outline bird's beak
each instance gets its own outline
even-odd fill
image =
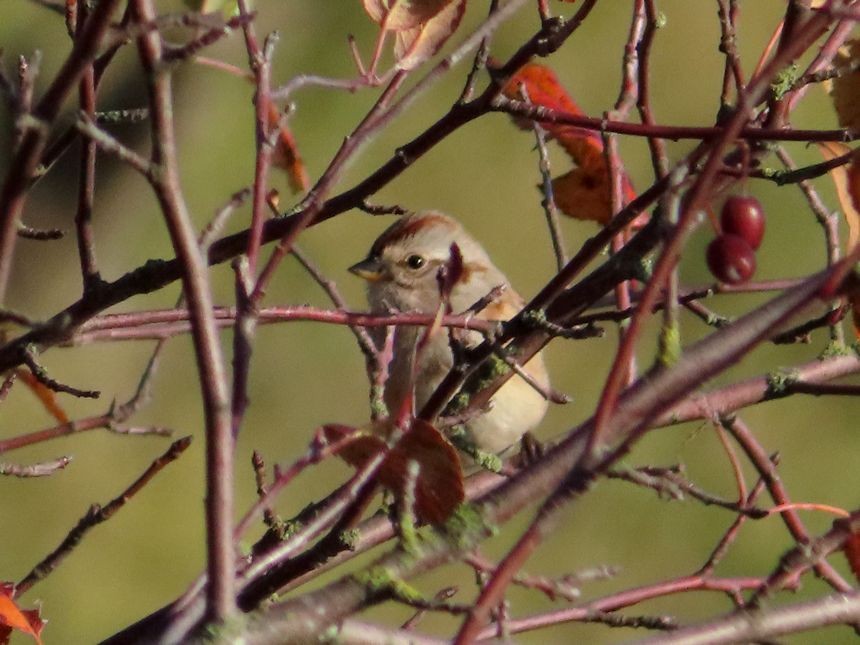
[[[348,270],[352,273],[370,282],[376,282],[382,279],[384,275],[383,267],[379,258],[373,257],[369,257],[351,266]]]

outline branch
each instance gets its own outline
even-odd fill
[[[720,619],[678,630],[673,633],[641,641],[642,645],[718,645],[743,642],[766,642],[782,636],[796,634],[825,626],[843,624],[856,621],[860,613],[860,591],[841,594],[834,594],[813,600],[765,610],[728,615]]]
[[[177,258],[191,317],[192,332],[202,393],[206,431],[206,465],[207,477],[206,518],[209,578],[208,597],[209,619],[222,623],[236,610],[233,588],[234,554],[232,543],[232,525],[233,503],[232,479],[233,447],[228,390],[224,362],[217,329],[212,312],[213,304],[206,263],[197,242],[197,237],[180,188],[173,118],[173,95],[170,75],[162,67],[163,48],[160,33],[152,30],[138,37],[138,50],[147,78],[152,128],[152,161],[160,167],[157,180],[151,183],[159,201]],[[139,24],[154,21],[156,14],[152,0],[134,0],[131,5],[134,17]]]
[[[17,229],[25,203],[30,182],[46,144],[50,126],[56,118],[66,98],[71,92],[89,64],[95,59],[108,28],[113,13],[120,4],[120,0],[104,0],[95,7],[75,43],[72,50],[55,78],[33,110],[26,131],[9,164],[9,169],[0,191],[0,305],[4,302],[10,276]]]
[[[190,445],[192,437],[188,436],[175,441],[162,456],[153,461],[143,474],[139,477],[118,496],[103,507],[97,504],[92,505],[87,512],[56,549],[37,565],[16,585],[16,593],[21,594],[51,573],[72,551],[81,541],[86,533],[95,526],[108,520],[145,486],[159,472],[167,465],[178,458]]]
[[[21,478],[43,477],[52,475],[57,471],[65,468],[72,461],[72,457],[64,456],[53,460],[25,466],[17,464],[0,462],[0,475],[14,476]]]

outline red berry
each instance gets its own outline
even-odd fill
[[[739,236],[745,239],[753,250],[758,249],[763,239],[765,228],[765,216],[762,206],[756,198],[747,196],[731,196],[725,201],[721,213],[721,222],[722,232]]]
[[[756,266],[755,253],[747,240],[740,236],[732,234],[723,234],[712,240],[707,249],[706,257],[711,273],[719,280],[728,284],[738,284],[749,280],[755,272]]]

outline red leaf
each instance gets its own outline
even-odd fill
[[[504,86],[503,93],[512,100],[523,100],[521,88],[524,88],[530,103],[536,106],[541,106],[552,110],[577,116],[584,116],[583,111],[562,86],[553,70],[543,65],[532,63],[528,63],[519,69]],[[571,126],[549,122],[540,122],[540,125],[567,150],[567,142],[590,138],[590,143],[600,153],[603,148],[602,140],[595,132]],[[530,120],[516,119],[517,125],[524,129],[532,129]],[[585,149],[577,147],[567,152],[573,156],[582,153]],[[579,164],[579,159],[574,158]]]
[[[552,180],[556,203],[561,211],[577,219],[594,221],[604,224],[612,217],[610,172],[607,166],[602,138],[593,131],[566,124],[544,121],[539,124],[570,156],[577,168]],[[528,63],[518,70],[504,86],[503,92],[509,99],[522,100],[524,90],[531,104],[574,116],[582,116],[583,112],[561,84],[553,71],[547,67],[536,63]],[[628,177],[622,172],[622,188],[628,201],[636,196]],[[530,128],[530,121],[521,119],[514,119],[519,127]]]
[[[415,514],[420,521],[436,524],[443,522],[464,499],[463,474],[457,451],[437,429],[425,421],[415,419],[410,428],[390,451],[376,473],[379,483],[397,495],[402,495],[406,484],[409,462],[416,461],[419,465],[419,472],[415,486]],[[340,451],[339,456],[352,466],[360,468],[385,448],[384,434],[390,431],[390,426],[380,424],[369,431],[358,431],[358,436]],[[350,428],[331,424],[323,427],[324,436],[331,442],[341,439],[349,434]]]

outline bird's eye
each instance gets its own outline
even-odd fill
[[[407,257],[405,261],[406,266],[411,269],[416,270],[422,267],[425,263],[425,259],[419,255],[414,254]]]

